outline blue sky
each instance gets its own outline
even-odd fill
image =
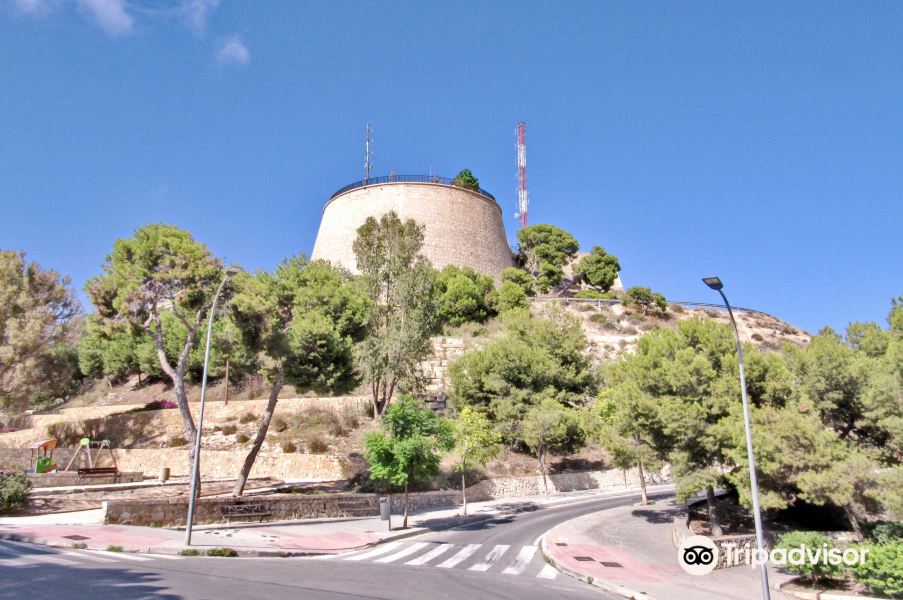
[[[184,226],[221,256],[249,268],[272,268],[282,257],[311,250],[323,204],[335,190],[362,177],[364,124],[375,126],[375,173],[453,174],[468,166],[502,205],[510,240],[516,235],[514,127],[526,121],[531,223],[549,222],[573,231],[585,250],[598,243],[620,257],[625,285],[649,285],[673,299],[715,301],[699,277],[719,274],[733,303],[769,311],[811,331],[856,320],[884,320],[891,297],[903,293],[903,201],[903,3],[779,2],[770,3],[458,2],[275,2],[126,0],[0,0],[0,248],[25,250],[29,258],[70,275],[79,289],[100,267],[114,240],[153,220]]]

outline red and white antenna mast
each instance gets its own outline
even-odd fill
[[[525,122],[520,122],[517,127],[516,131],[517,139],[517,165],[518,193],[517,210],[516,217],[519,217],[521,222],[521,228],[526,228],[528,225],[528,198],[526,172],[526,154],[525,131]]]
[[[369,122],[366,124],[365,135],[365,155],[364,172],[365,176],[364,178],[365,182],[369,180],[372,163],[371,161],[372,151],[371,147],[372,143],[372,134],[373,130]]]

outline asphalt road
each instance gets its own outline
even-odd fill
[[[409,600],[482,599],[541,600],[561,597],[592,600],[616,598],[597,589],[560,574],[545,563],[536,548],[538,537],[557,523],[588,513],[637,501],[637,495],[544,507],[526,507],[507,516],[442,532],[431,532],[359,552],[327,558],[205,558],[141,555],[53,549],[0,540],[0,599],[85,599],[94,600],[152,598],[157,599],[254,599],[299,598],[315,600],[364,599]]]

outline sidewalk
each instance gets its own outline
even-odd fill
[[[299,555],[344,552],[381,542],[409,537],[430,530],[442,530],[472,522],[546,506],[634,493],[639,490],[620,490],[615,493],[591,490],[538,497],[518,498],[468,503],[469,516],[460,516],[460,507],[419,511],[408,516],[410,528],[400,531],[401,515],[392,515],[393,531],[388,531],[387,523],[375,517],[213,525],[196,526],[193,530],[192,546],[203,552],[206,548],[228,546],[247,556]],[[185,530],[101,524],[102,511],[95,510],[28,517],[9,517],[0,519],[0,538],[10,538],[52,546],[71,548],[75,544],[85,544],[87,548],[103,550],[110,546],[121,546],[125,551],[161,554],[175,554],[184,549]]]
[[[745,600],[758,597],[761,587],[758,570],[743,566],[716,570],[705,576],[693,576],[683,571],[677,560],[677,552],[672,543],[672,521],[681,509],[672,499],[644,507],[638,505],[616,508],[587,515],[562,523],[546,533],[543,540],[543,550],[561,571],[628,598],[664,600]],[[772,587],[792,577],[769,568],[769,580]],[[789,596],[773,590],[770,596],[776,600],[789,600]]]

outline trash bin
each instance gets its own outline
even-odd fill
[[[380,520],[386,521],[390,519],[390,503],[388,497],[380,497],[379,502]]]

